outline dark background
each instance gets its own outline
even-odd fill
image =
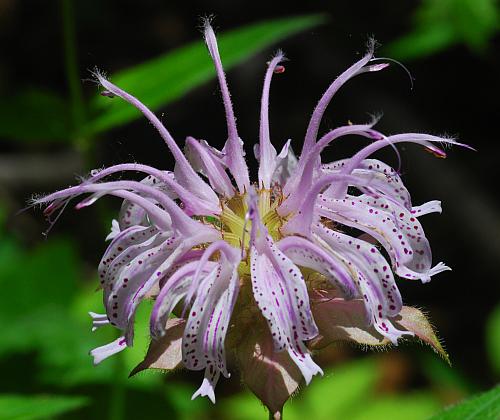
[[[374,114],[384,113],[377,129],[385,133],[416,132],[452,135],[478,150],[450,149],[446,160],[438,159],[414,145],[401,147],[403,177],[416,205],[432,199],[443,200],[443,215],[427,215],[422,221],[433,249],[435,262],[443,261],[454,270],[437,275],[429,285],[400,280],[399,285],[406,303],[426,309],[444,342],[456,369],[474,390],[487,389],[498,379],[486,350],[485,324],[498,301],[498,262],[500,258],[500,221],[497,176],[500,146],[498,139],[500,53],[500,37],[493,33],[480,49],[459,40],[431,54],[402,58],[414,78],[413,90],[406,72],[394,65],[384,72],[364,75],[349,82],[333,99],[321,129],[325,130],[350,121],[365,122]],[[215,30],[226,31],[258,20],[315,12],[325,13],[328,19],[324,24],[287,39],[244,62],[227,74],[241,136],[246,143],[248,161],[253,161],[252,146],[257,139],[260,94],[265,63],[278,46],[287,54],[286,72],[273,79],[270,114],[272,140],[278,149],[290,137],[295,150],[299,151],[309,117],[317,100],[332,80],[364,53],[367,40],[372,36],[381,44],[376,55],[385,57],[394,41],[413,30],[415,12],[423,5],[416,1],[375,2],[357,1],[304,2],[300,7],[288,2],[222,2],[101,1],[91,0],[75,2],[78,70],[86,99],[98,94],[95,84],[85,81],[95,66],[112,74],[200,38],[199,16],[215,14]],[[4,236],[14,238],[27,249],[40,246],[45,225],[41,213],[32,211],[14,216],[34,192],[49,192],[74,182],[74,174],[120,162],[136,161],[167,169],[173,168],[168,150],[146,120],[141,119],[101,135],[92,148],[92,155],[84,157],[70,146],[56,142],[21,142],[4,135],[1,139],[0,199],[7,214]],[[0,1],[0,97],[9,98],[24,86],[44,87],[63,95],[69,95],[65,71],[60,1]],[[225,140],[225,122],[216,82],[210,81],[162,110],[165,124],[180,144],[188,134],[221,148]],[[67,211],[50,235],[71,237],[87,278],[91,276],[106,245],[102,239],[117,202],[79,212]],[[362,140],[348,137],[327,150],[322,159],[326,162],[348,156],[360,148]],[[22,385],[3,385],[3,392],[24,392]],[[394,152],[379,155],[396,166]],[[5,364],[23,357],[14,355],[4,360]],[[414,371],[414,382],[425,381]]]

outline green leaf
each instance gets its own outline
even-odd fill
[[[112,75],[111,80],[117,85],[137,97],[151,109],[155,110],[179,98],[195,87],[209,80],[215,76],[215,71],[204,43],[200,40],[139,65]],[[261,22],[223,33],[218,37],[219,47],[226,71],[227,70],[270,45],[299,32],[317,25],[326,19],[321,15],[307,15],[305,16],[291,17]],[[94,133],[103,131],[131,121],[139,117],[140,113],[135,108],[121,100],[108,98],[98,96],[90,105],[96,116],[89,124],[89,130]]]
[[[500,305],[497,305],[496,307],[490,315],[486,323],[486,346],[489,358],[492,366],[496,373],[500,375]]]
[[[3,420],[33,420],[51,418],[81,408],[89,403],[88,399],[84,397],[74,396],[32,395],[12,395],[0,394],[0,418]]]
[[[486,420],[497,420],[500,416],[500,386],[498,386],[489,391],[473,397],[448,408],[444,411],[432,418],[432,420],[456,420],[454,419],[469,420],[477,419]]]
[[[68,113],[68,107],[65,101],[54,93],[46,90],[35,89],[31,89],[22,90],[14,96],[9,98],[3,98],[0,103],[0,137],[9,140],[32,142],[45,142],[50,141],[67,142],[71,141],[70,120]]]
[[[386,47],[387,54],[402,59],[408,60],[430,55],[438,52],[458,43],[466,44],[472,50],[479,53],[484,51],[488,46],[488,42],[500,28],[500,10],[495,0],[423,0],[414,15],[414,29],[401,37]]]
[[[414,392],[403,395],[380,396],[369,401],[361,408],[358,409],[357,413],[349,416],[350,420],[384,420],[388,419],[395,420],[419,420],[426,419],[440,409],[440,405],[436,398],[429,393],[421,392]]]

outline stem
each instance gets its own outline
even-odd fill
[[[283,411],[282,409],[278,411],[277,411],[274,413],[271,412],[271,410],[269,410],[269,420],[283,420]]]
[[[87,142],[82,136],[82,132],[85,121],[85,108],[78,65],[76,40],[75,19],[73,0],[60,0],[62,23],[63,45],[65,73],[70,95],[72,124],[75,137],[75,142],[84,149],[88,146]]]

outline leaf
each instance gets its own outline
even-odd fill
[[[500,375],[500,305],[498,305],[493,311],[488,318],[486,325],[486,346],[489,358],[492,366],[496,373]]]
[[[215,76],[215,72],[204,43],[200,40],[161,56],[136,66],[112,75],[111,80],[117,85],[137,97],[151,109],[156,110],[179,98],[195,87],[209,80]],[[321,15],[304,15],[306,16],[291,17],[261,22],[223,33],[218,38],[219,46],[226,71],[227,70],[268,46],[289,36],[317,25],[326,19]],[[135,108],[121,100],[113,100],[103,97],[96,97],[91,104],[96,117],[91,121],[88,128],[92,132],[97,133],[131,121],[139,117],[140,113]]]
[[[359,299],[346,300],[333,296],[320,300],[316,299],[312,307],[313,315],[319,330],[319,335],[308,343],[311,349],[319,350],[336,341],[349,341],[368,346],[383,346],[391,344],[389,340],[377,332],[373,326],[368,325],[366,318],[366,313],[363,300]],[[423,313],[415,308],[404,306],[398,315],[391,319],[397,328],[414,333],[417,338],[429,345],[450,365],[449,357],[442,346],[431,325]]]
[[[76,396],[30,395],[14,395],[0,394],[0,418],[3,420],[31,420],[51,418],[78,409],[89,404],[88,398]]]
[[[186,321],[183,319],[168,319],[164,336],[158,340],[153,340],[150,345],[146,355],[143,361],[133,369],[129,376],[133,376],[138,373],[146,369],[153,369],[172,370],[178,367],[182,361],[182,338]]]
[[[396,420],[419,420],[426,419],[440,409],[440,404],[432,394],[422,392],[420,393],[414,392],[404,395],[395,395],[391,396],[381,395],[366,402],[362,408],[355,410],[353,414],[348,417],[351,420],[383,420],[387,419]]]
[[[500,29],[500,12],[495,0],[424,0],[414,14],[414,30],[388,45],[386,49],[389,54],[401,59],[413,59],[433,54],[458,43],[463,43],[476,52],[484,51],[493,35]]]
[[[433,416],[431,420],[452,420],[456,419],[467,420],[479,419],[484,420],[497,420],[500,416],[500,386],[497,386],[489,391],[473,397],[448,408],[444,411],[435,416]]]
[[[350,341],[365,345],[374,346],[382,346],[390,343],[372,327],[368,325],[366,318],[366,313],[364,303],[361,299],[346,300],[342,298],[329,298],[322,301],[315,301],[312,307],[313,315],[319,330],[319,335],[308,343],[313,350],[319,350],[336,341]]]
[[[266,325],[256,323],[245,335],[242,342],[238,346],[236,356],[237,362],[242,374],[242,380],[249,388],[273,414],[281,412],[284,404],[298,388],[302,378],[301,373],[286,351],[276,352],[271,335]]]
[[[68,142],[72,140],[71,134],[70,121],[67,103],[60,97],[51,91],[30,88],[22,90],[12,97],[3,99],[0,103],[0,137],[9,140],[32,142],[36,142],[59,141]]]
[[[0,287],[4,296],[9,297],[0,304],[0,324],[2,324],[2,340],[0,340],[0,353],[32,349],[36,349],[51,340],[57,341],[65,336],[65,327],[61,321],[64,317],[65,308],[75,294],[77,277],[77,265],[75,251],[68,241],[54,239],[50,242],[44,243],[32,251],[25,252],[15,245],[9,250],[10,257],[5,259],[0,256]]]
[[[399,314],[395,319],[396,324],[403,326],[407,330],[413,332],[420,340],[432,347],[434,351],[440,355],[450,366],[451,364],[449,357],[435,333],[431,325],[424,314],[418,309],[411,307],[403,306]]]

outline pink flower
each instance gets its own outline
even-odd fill
[[[137,163],[125,163],[94,172],[79,185],[42,197],[35,202],[48,204],[44,214],[57,217],[71,199],[88,194],[76,207],[87,207],[106,194],[125,200],[108,238],[112,240],[98,267],[106,314],[92,314],[94,329],[109,324],[124,332],[120,339],[91,351],[95,364],[133,344],[133,324],[136,308],[143,299],[153,297],[155,302],[150,321],[152,342],[148,354],[134,372],[147,368],[172,369],[181,364],[190,370],[205,370],[202,385],[192,396],[207,396],[215,402],[214,389],[221,375],[229,378],[228,360],[241,370],[243,379],[273,413],[279,413],[286,399],[297,389],[302,376],[308,384],[315,375],[323,373],[310,353],[340,339],[371,345],[397,344],[401,337],[416,335],[447,357],[424,316],[416,309],[404,307],[394,276],[425,282],[448,267],[442,263],[432,266],[431,250],[418,218],[432,212],[441,212],[440,202],[433,201],[415,207],[397,171],[370,156],[379,149],[402,142],[417,143],[440,157],[446,155],[436,144],[458,144],[452,139],[412,133],[387,136],[373,129],[374,123],[348,125],[329,131],[317,140],[320,123],[331,98],[348,80],[360,74],[383,70],[387,65],[374,62],[373,49],[333,81],[316,106],[308,127],[299,160],[295,158],[288,142],[278,154],[270,141],[268,114],[269,94],[273,74],[284,72],[282,52],[278,52],[268,64],[262,94],[259,139],[254,151],[259,161],[258,182],[251,182],[214,33],[208,21],[205,25],[205,41],[216,68],[226,114],[228,138],[222,152],[188,136],[184,154],[157,117],[137,99],[97,74],[106,96],[119,97],[139,109],[158,131],[177,162],[172,173]],[[323,164],[320,155],[329,144],[346,135],[358,135],[371,141],[351,158]],[[148,176],[142,181],[108,179],[111,175],[138,171]],[[362,237],[352,236],[353,229],[363,232]]]

